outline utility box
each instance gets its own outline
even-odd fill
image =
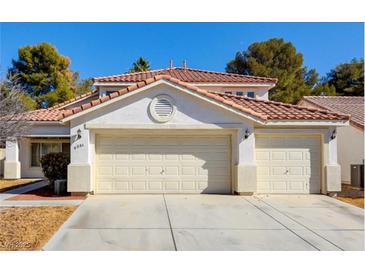
[[[55,180],[54,187],[54,194],[59,196],[66,195],[67,193],[67,180]]]
[[[351,185],[355,187],[364,188],[364,165],[358,164],[356,165],[351,165]]]

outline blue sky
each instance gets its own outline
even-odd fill
[[[82,78],[115,74],[126,72],[140,55],[146,57],[151,63],[153,69],[164,68],[168,66],[169,59],[173,59],[175,66],[181,66],[183,59],[187,60],[188,67],[217,71],[224,71],[227,62],[232,59],[237,51],[245,50],[253,42],[262,41],[275,37],[280,37],[292,42],[299,52],[303,52],[305,65],[311,68],[316,68],[320,75],[324,75],[338,63],[349,61],[353,58],[364,57],[364,23],[358,23],[1,23],[0,49],[1,71],[2,77],[6,70],[11,64],[11,60],[17,57],[17,49],[22,46],[46,41],[56,46],[60,53],[71,58],[71,69],[80,72]]]

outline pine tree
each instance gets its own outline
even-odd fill
[[[294,46],[290,42],[286,42],[282,39],[273,38],[267,41],[254,43],[250,45],[246,51],[238,52],[233,60],[228,63],[226,69],[227,72],[250,75],[278,78],[278,83],[270,92],[270,99],[288,103],[296,103],[300,100],[302,96],[310,94],[312,89],[318,80],[318,73],[313,69],[309,70],[303,66],[303,55],[297,52]]]

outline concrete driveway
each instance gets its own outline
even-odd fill
[[[293,195],[239,196],[217,195],[112,195],[108,196],[93,196],[88,198],[45,246],[43,250],[364,250],[364,211],[329,197],[320,195]]]

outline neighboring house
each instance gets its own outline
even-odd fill
[[[351,115],[350,126],[338,128],[337,134],[338,138],[338,160],[341,167],[341,179],[343,183],[350,184],[351,178],[351,173],[350,164],[364,164],[364,97],[327,96],[305,96],[299,103],[300,106],[312,107]]]
[[[28,112],[23,118],[33,123],[29,134],[20,139],[10,138],[6,143],[5,177],[10,178],[41,176],[39,160],[42,155],[51,152],[62,151],[71,154],[71,162],[68,168],[68,191],[75,193],[275,193],[325,193],[341,191],[340,168],[337,162],[337,139],[334,134],[337,127],[348,125],[350,116],[324,110],[319,110],[264,100],[268,98],[268,90],[275,85],[276,79],[180,68],[168,69],[95,78],[94,83],[97,90],[51,108]],[[254,92],[254,98],[224,93],[228,92]]]

